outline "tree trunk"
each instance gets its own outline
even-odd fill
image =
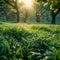
[[[25,23],[28,17],[28,14],[29,12],[27,8],[25,8],[25,14],[24,21]]]
[[[36,22],[40,22],[40,18],[39,11],[39,6],[36,6],[35,10],[36,8]]]
[[[56,20],[56,13],[54,13],[53,9],[52,12],[52,19],[51,23],[54,24],[55,24]]]
[[[19,9],[18,0],[16,0],[15,5],[16,5],[16,9],[17,13],[16,12],[17,18],[17,22],[21,21],[20,20],[20,14]]]
[[[38,11],[36,9],[36,22],[40,22],[40,16]]]
[[[57,12],[54,12],[54,10],[52,10],[52,19],[51,23],[54,24],[56,23],[56,17],[60,10],[59,8]]]
[[[17,18],[17,22],[21,21],[20,20],[20,15],[18,9],[16,9],[17,13],[16,12]]]

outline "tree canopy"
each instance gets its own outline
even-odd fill
[[[36,0],[40,3],[41,1],[41,3],[49,5],[49,7],[52,13],[52,22],[50,23],[55,24],[55,20],[57,15],[60,11],[60,0]]]

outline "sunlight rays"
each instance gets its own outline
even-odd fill
[[[22,4],[26,7],[24,8],[29,8],[29,9],[33,8],[34,2],[33,4],[34,0],[18,0],[20,4],[21,3],[24,3]]]

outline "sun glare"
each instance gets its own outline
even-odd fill
[[[31,0],[24,0],[25,5],[28,7],[32,7],[33,3],[33,1]]]
[[[23,2],[25,6],[25,7],[30,8],[32,8],[33,4],[33,0],[19,0],[19,3],[22,3]]]
[[[20,4],[22,0],[18,0],[18,1]]]

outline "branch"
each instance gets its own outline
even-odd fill
[[[7,0],[4,0],[4,2],[8,4],[14,8],[16,7]]]

